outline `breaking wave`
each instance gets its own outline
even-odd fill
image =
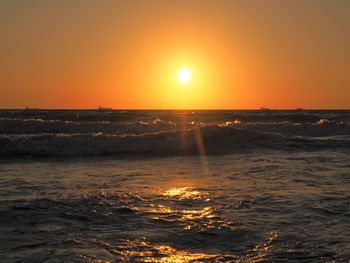
[[[204,147],[206,154],[224,154],[261,149],[270,149],[287,150],[304,149],[309,150],[334,147],[339,148],[349,147],[350,141],[350,111],[344,111],[228,111],[186,111],[182,112],[168,111],[112,111],[108,112],[69,110],[54,111],[44,110],[0,110],[0,156],[81,156],[153,154],[158,155],[177,155],[198,154],[198,149]]]
[[[177,155],[186,154],[197,154],[198,150],[198,135],[203,143],[207,154],[224,154],[264,148],[273,149],[286,149],[284,150],[299,148],[308,149],[324,147],[350,147],[350,136],[346,135],[326,137],[306,137],[239,128],[230,126],[220,126],[217,125],[198,128],[193,128],[185,130],[165,131],[150,133],[115,135],[99,133],[77,133],[67,134],[59,133],[55,134],[7,135],[0,135],[0,155],[5,156],[27,155],[36,156],[85,156],[108,155],[135,154],[173,154]]]

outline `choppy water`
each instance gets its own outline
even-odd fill
[[[134,111],[130,112],[64,111],[0,111],[0,262],[258,262],[278,262],[287,260],[297,262],[347,262],[350,258],[350,152],[349,111],[314,111],[308,112],[278,111],[211,111],[190,113]]]
[[[293,150],[298,149],[313,150],[321,148],[350,148],[350,111],[197,111],[193,112],[157,111],[63,111],[30,110],[8,111],[2,110],[0,114],[0,156],[17,156],[21,155],[42,156],[86,156],[142,154],[151,155],[173,155],[194,154],[198,153],[198,135],[205,144],[205,149],[208,154],[221,154],[234,153],[259,149],[270,149]]]

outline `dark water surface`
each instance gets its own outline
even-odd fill
[[[24,111],[0,111],[0,262],[248,262],[348,262],[350,256],[350,111],[211,111],[189,112],[157,111]]]

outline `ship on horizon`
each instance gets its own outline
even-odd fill
[[[107,111],[114,110],[110,107],[102,107],[100,106],[96,109],[99,111]]]

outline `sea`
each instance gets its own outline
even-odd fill
[[[0,110],[0,262],[350,262],[350,110],[344,110],[177,110],[54,110],[26,109],[22,110]]]

